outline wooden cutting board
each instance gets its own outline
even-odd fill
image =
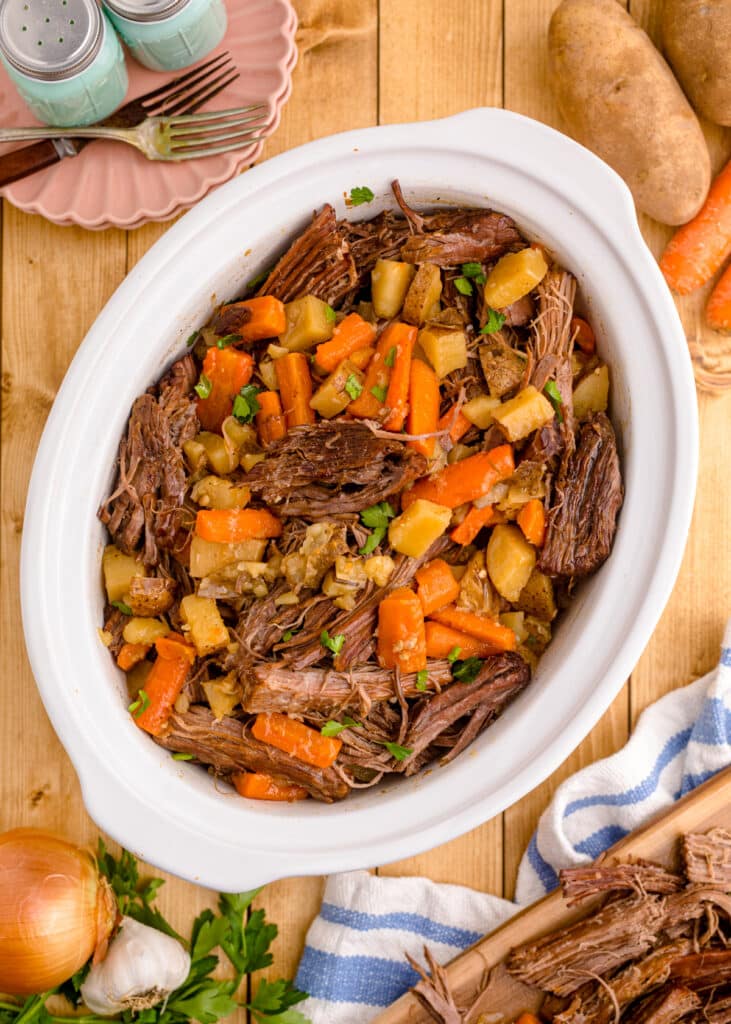
[[[557,889],[545,898],[527,908],[454,959],[445,970],[458,1006],[470,1006],[484,986],[488,971],[496,968],[489,991],[475,1010],[475,1020],[481,1013],[502,1013],[508,1022],[523,1012],[538,1010],[543,994],[513,979],[499,966],[512,948],[528,941],[533,941],[586,915],[598,900],[587,901],[577,908],[569,909]],[[731,830],[731,768],[723,771],[674,804],[672,808],[614,845],[600,858],[601,862],[610,864],[643,857],[674,869],[678,868],[678,838],[690,831],[705,831],[715,826]],[[375,1024],[428,1024],[432,1019],[409,991],[375,1019]]]

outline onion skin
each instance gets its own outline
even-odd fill
[[[117,916],[116,902],[106,881],[99,876],[95,860],[89,853],[48,832],[30,828],[16,829],[0,835],[0,991],[15,995],[30,995],[51,989],[67,980],[95,953],[103,954]]]

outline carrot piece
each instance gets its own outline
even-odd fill
[[[149,650],[151,645],[147,644],[139,644],[125,643],[121,648],[117,657],[117,666],[124,671],[128,671],[136,664],[144,659]]]
[[[259,439],[262,445],[266,446],[286,436],[286,427],[279,395],[276,391],[263,391],[258,393],[257,398],[261,410],[256,414],[255,419],[259,434]]]
[[[158,655],[147,677],[143,693],[148,700],[141,713],[137,707],[131,712],[138,727],[154,736],[160,735],[170,715],[174,704],[182,690],[195,657],[195,651],[179,636],[171,634],[158,639],[155,644]]]
[[[542,547],[545,541],[546,521],[546,516],[543,504],[539,499],[530,499],[521,509],[517,516],[517,522],[527,540],[536,547]]]
[[[210,391],[207,398],[197,398],[197,414],[203,429],[216,432],[221,430],[223,422],[231,413],[234,399],[242,387],[249,383],[253,372],[254,360],[250,354],[230,347],[222,349],[211,347],[207,352],[202,365],[202,381],[207,380],[210,384]]]
[[[459,609],[452,605],[431,614],[431,619],[442,625],[466,634],[492,647],[491,653],[498,653],[516,649],[516,637],[514,631],[490,618],[468,611]]]
[[[593,329],[589,323],[585,319],[578,317],[573,317],[570,326],[570,332],[575,344],[586,354],[593,354],[596,348],[596,341]]]
[[[410,387],[410,373],[413,349],[416,341],[418,330],[415,326],[400,324],[398,333],[394,332],[394,342],[386,360],[392,364],[385,405],[390,409],[390,413],[384,424],[385,430],[400,431],[403,427],[407,416]]]
[[[241,509],[209,510],[200,509],[197,513],[195,531],[201,539],[221,543],[236,543],[253,538],[261,539],[279,537],[282,532],[281,522],[266,509]]]
[[[407,588],[399,588],[390,593],[379,605],[378,640],[377,650],[379,663],[384,667],[390,668],[397,667],[404,673],[416,672],[426,668],[426,654],[424,616],[420,600],[414,592]]]
[[[425,616],[455,601],[459,595],[460,587],[449,566],[443,559],[434,559],[418,570],[415,575],[417,586],[417,595],[421,603],[423,612]]]
[[[240,796],[252,799],[275,801],[296,801],[304,799],[308,796],[307,790],[294,784],[279,783],[270,776],[264,773],[238,772],[231,775],[231,780],[236,790]]]
[[[318,368],[324,372],[332,373],[345,358],[350,358],[358,350],[370,347],[376,336],[376,329],[374,325],[366,321],[358,313],[351,313],[342,320],[335,328],[331,339],[318,345],[315,351],[315,360]]]
[[[411,332],[416,330],[409,325],[393,322],[385,327],[379,338],[376,350],[368,365],[362,393],[358,398],[349,404],[348,413],[358,418],[377,418],[383,411],[387,398],[392,369],[390,364],[394,363],[399,345],[402,340],[404,331]]]
[[[493,521],[495,514],[495,508],[489,505],[482,508],[473,506],[468,512],[465,518],[451,533],[451,539],[456,543],[465,546],[471,544],[481,529]]]
[[[281,301],[273,296],[267,295],[225,305],[221,308],[219,316],[224,317],[227,311],[245,311],[246,316],[241,325],[234,331],[246,342],[253,342],[276,337],[284,333],[286,329],[286,317],[284,305]]]
[[[510,445],[503,445],[486,452],[481,452],[445,468],[432,476],[418,481],[413,487],[402,494],[402,509],[406,509],[416,500],[420,498],[452,508],[474,500],[488,493],[496,483],[512,475],[514,468],[513,452]]]
[[[731,264],[723,273],[714,287],[711,293],[706,306],[706,321],[709,327],[718,331],[731,331]]]
[[[275,747],[308,764],[322,768],[328,768],[334,763],[342,746],[342,740],[335,737],[326,737],[316,730],[283,714],[275,713],[259,713],[251,728],[252,735],[262,742]]]
[[[729,162],[713,182],[705,202],[699,213],[673,235],[660,260],[660,267],[669,286],[678,294],[688,294],[708,281],[722,265],[731,252],[731,162]]]
[[[303,352],[293,352],[276,360],[274,365],[280,389],[280,399],[283,409],[287,428],[315,423],[315,411],[309,407],[312,396],[312,382],[307,357]]]
[[[464,415],[460,410],[455,417],[455,406],[453,406],[438,420],[438,430],[449,430],[449,437],[452,442],[456,444],[469,430],[473,425]]]
[[[440,396],[439,381],[433,370],[425,363],[417,358],[411,361],[409,388],[409,408],[407,424],[407,433],[419,435],[436,432],[439,416]],[[435,437],[417,439],[406,442],[428,458],[433,458],[436,442]]]
[[[374,347],[368,347],[359,349],[352,353],[349,359],[359,370],[364,370],[369,363],[375,352]]]
[[[426,621],[425,628],[426,652],[428,657],[441,659],[453,654],[457,650],[457,657],[464,659],[471,657],[487,657],[495,653],[495,646],[435,621]]]
[[[535,1015],[528,1012],[524,1012],[516,1020],[515,1024],[540,1024],[539,1018]]]

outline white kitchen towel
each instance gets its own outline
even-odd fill
[[[423,946],[429,946],[438,961],[446,962],[524,906],[557,886],[559,868],[589,862],[611,844],[731,762],[731,621],[726,628],[719,665],[708,675],[661,698],[643,713],[630,740],[620,752],[576,773],[558,788],[536,831],[520,864],[515,903],[462,887],[434,883],[425,879],[375,876],[363,871],[330,876],[326,885],[322,907],[308,933],[297,977],[297,986],[311,995],[298,1009],[315,1024],[358,1024],[369,1021],[418,980],[405,958],[406,951],[421,962]]]

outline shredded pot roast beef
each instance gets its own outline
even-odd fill
[[[479,994],[470,1006],[459,1005],[450,986],[449,975],[425,949],[429,974],[410,959],[421,978],[412,992],[436,1024],[478,1024],[482,1021],[506,1021],[498,989],[504,992],[505,976],[526,986],[526,998],[545,1024],[677,1024],[731,1024],[731,885],[726,871],[731,835],[719,827],[704,834],[687,834],[679,841],[683,870],[677,874],[647,862],[572,868],[561,872],[562,892],[568,906],[585,905],[585,916],[571,924],[512,950],[503,964],[488,974]]]
[[[576,579],[595,571],[610,553],[623,493],[619,461],[608,409],[609,377],[590,324],[575,313],[576,281],[546,251],[527,242],[509,216],[488,209],[413,210],[395,181],[396,208],[363,220],[338,220],[333,206],[322,206],[257,286],[219,307],[161,379],[135,401],[119,451],[114,488],[98,513],[110,536],[102,559],[107,600],[102,638],[127,679],[135,723],[181,760],[194,760],[250,798],[340,800],[354,789],[374,785],[387,774],[411,776],[432,762],[448,763],[478,737],[528,684]],[[597,874],[573,882],[577,900],[589,892],[619,890],[627,910],[643,894],[642,928],[610,903],[604,913],[615,922],[595,967],[651,949],[654,907],[660,917],[676,888],[670,878],[639,868],[611,884]],[[693,854],[696,881],[706,887],[731,870],[726,859],[711,863],[700,850]],[[680,981],[665,999],[642,1008],[643,1019],[668,1017],[686,999]],[[565,955],[568,973],[550,991],[569,994],[585,982],[571,974],[569,947],[546,962],[556,979]]]

